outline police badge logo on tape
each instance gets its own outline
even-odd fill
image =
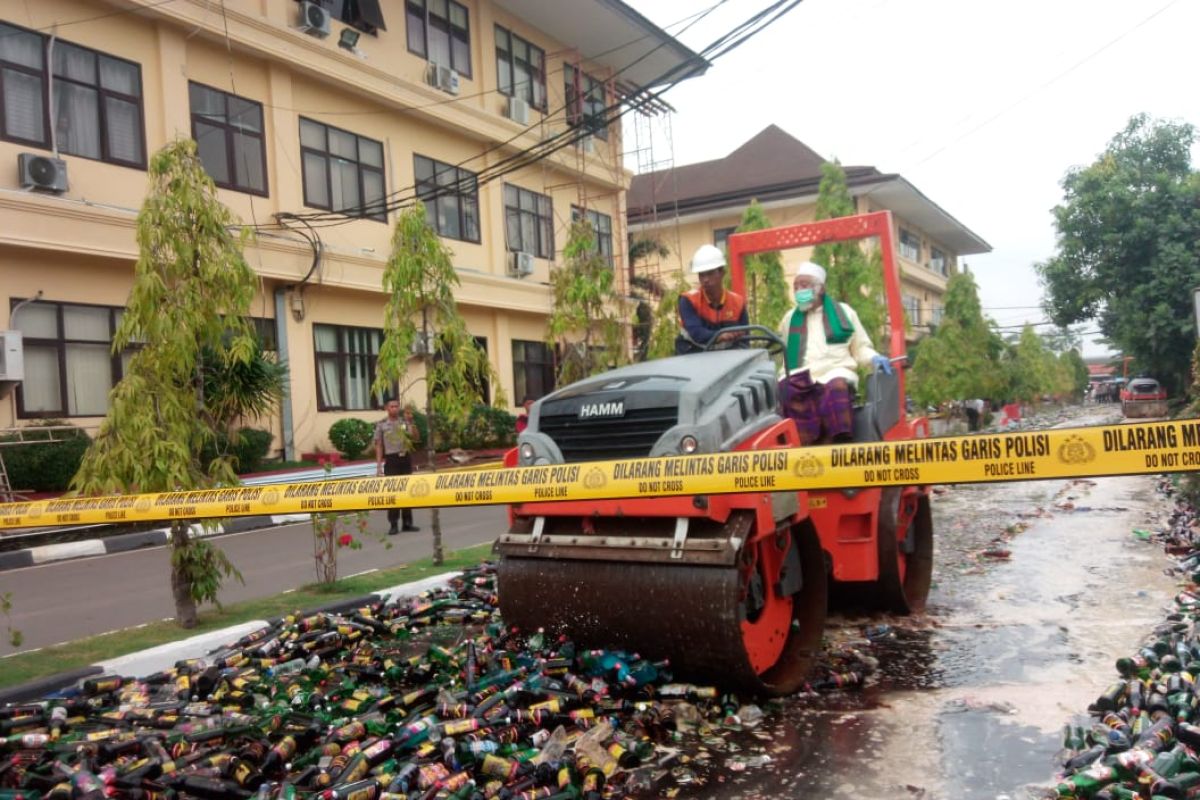
[[[815,478],[821,476],[824,472],[824,466],[820,460],[814,456],[805,454],[799,457],[796,462],[793,469],[795,476],[803,478]]]
[[[150,511],[153,506],[151,499],[147,497],[141,497],[134,503],[134,510],[138,513],[144,514]]]
[[[1095,448],[1080,436],[1072,434],[1058,447],[1057,458],[1061,463],[1069,465],[1076,465],[1088,463],[1094,460],[1096,456]]]
[[[606,475],[600,468],[597,467],[590,470],[584,477],[584,487],[591,490],[596,490],[604,488],[608,482]]]
[[[409,487],[409,493],[412,498],[422,498],[428,496],[431,492],[431,488],[429,482],[422,478],[413,481]]]
[[[261,500],[264,506],[272,506],[278,503],[280,496],[278,491],[274,490],[268,490],[262,495]]]

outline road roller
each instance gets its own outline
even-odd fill
[[[801,688],[821,651],[823,628],[831,596],[889,612],[910,613],[922,610],[930,587],[933,545],[928,486],[800,492],[762,491],[705,496],[640,496],[614,500],[525,503],[509,507],[510,530],[498,538],[500,608],[506,621],[523,629],[565,634],[583,646],[625,649],[653,659],[668,659],[676,677],[710,682],[760,695],[786,695]],[[784,344],[773,330],[749,325],[739,347],[637,363],[579,381],[538,400],[507,464],[525,466],[725,452],[754,452],[801,446],[795,424],[780,414],[775,356]],[[744,257],[757,253],[874,238],[880,250],[890,320],[904,319],[889,211],[735,234],[728,240],[731,286],[744,290]],[[891,376],[875,373],[859,389],[861,402],[855,407],[855,441],[895,441],[928,436],[927,420],[906,418],[904,383],[905,347],[903,326],[894,325],[882,347],[898,367]],[[643,484],[648,495],[671,479],[649,472]]]

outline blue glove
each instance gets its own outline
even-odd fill
[[[882,355],[877,355],[872,358],[872,364],[876,371],[881,372],[889,376],[893,374],[893,368],[889,359]]]

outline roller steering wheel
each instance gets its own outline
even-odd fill
[[[703,347],[704,352],[719,350],[727,350],[739,345],[749,345],[753,343],[760,343],[770,356],[775,356],[781,354],[786,346],[784,342],[774,330],[762,325],[746,325],[742,326],[733,326],[720,329]],[[736,333],[745,333],[746,335],[729,341],[717,342],[719,335],[731,332]]]

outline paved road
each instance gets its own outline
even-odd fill
[[[169,552],[162,547],[6,571],[0,578],[0,591],[12,593],[14,606],[11,624],[25,636],[21,647],[15,650],[5,642],[0,646],[0,655],[35,648],[169,617],[175,614],[169,588]],[[214,539],[243,573],[247,585],[232,582],[221,596],[223,602],[232,602],[275,594],[315,580],[311,524],[300,523]],[[370,533],[363,537],[363,549],[339,551],[339,574],[347,576],[367,570],[388,568],[430,555],[429,511],[416,511],[415,518],[422,531],[386,538],[393,546],[389,549]],[[491,541],[507,526],[504,507],[473,507],[442,510],[444,547],[456,549]],[[377,534],[386,530],[385,512],[371,514],[369,530]]]

